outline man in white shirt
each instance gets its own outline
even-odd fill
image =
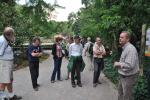
[[[80,65],[81,65],[83,60],[82,59],[82,53],[83,47],[81,43],[80,42],[80,37],[79,36],[75,36],[74,38],[75,42],[70,45],[69,49],[69,53],[70,59],[73,59],[71,60],[73,63],[73,65],[71,69],[71,79],[72,87],[75,88],[76,87],[75,78],[75,73],[77,76],[77,85],[80,87],[82,87],[80,73],[80,69],[81,71]]]

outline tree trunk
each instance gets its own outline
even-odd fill
[[[144,60],[144,55],[145,49],[145,45],[146,31],[146,24],[143,24],[142,27],[142,32],[141,41],[140,52],[139,56],[140,70],[140,75],[143,76]]]

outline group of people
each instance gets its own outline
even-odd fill
[[[81,75],[80,72],[82,72],[84,70],[85,64],[82,56],[87,56],[88,61],[89,69],[94,70],[93,85],[94,88],[95,86],[96,88],[97,84],[101,84],[101,82],[97,79],[99,79],[100,73],[104,65],[103,57],[106,53],[104,46],[103,46],[100,38],[98,37],[96,38],[96,42],[94,43],[91,42],[91,38],[89,37],[88,36],[88,41],[83,48],[83,46],[81,43],[81,37],[78,35],[77,35],[73,37],[68,37],[68,42],[65,49],[65,52],[63,52],[63,47],[61,46],[63,38],[59,35],[55,37],[55,42],[53,46],[52,47],[52,53],[54,61],[54,68],[51,79],[51,83],[54,83],[55,81],[55,77],[57,73],[57,80],[61,81],[61,66],[62,58],[65,56],[68,60],[69,61],[68,64],[67,69],[68,67],[67,78],[65,79],[69,79],[69,73],[71,73],[71,84],[73,88],[75,88],[77,84],[80,87],[82,87],[81,79]],[[92,51],[94,52],[90,53],[88,52],[91,46],[92,44]],[[93,66],[93,61],[94,63],[94,69]],[[77,83],[74,81],[77,80]]]
[[[86,56],[87,58],[88,63],[87,65],[89,69],[90,70],[94,70],[93,75],[93,87],[95,87],[99,84],[101,84],[101,81],[99,81],[99,78],[101,70],[104,68],[104,55],[106,55],[105,47],[103,46],[102,41],[100,37],[96,37],[95,42],[96,43],[92,43],[90,37],[87,38],[88,42],[83,46],[81,43],[81,39],[78,35],[70,38],[69,37],[69,41],[66,47],[67,47],[69,60],[68,66],[68,74],[70,71],[71,75],[71,83],[73,88],[75,88],[77,84],[80,87],[82,87],[80,72],[83,71],[85,65],[83,60],[82,56]],[[138,53],[136,49],[130,42],[130,33],[126,31],[122,31],[124,32],[121,32],[119,40],[120,45],[122,48],[122,53],[119,61],[114,62],[114,69],[115,67],[118,71],[120,78],[119,76],[118,95],[118,100],[134,100],[133,91],[134,86],[137,80],[139,73],[139,62]],[[61,46],[62,38],[59,37],[55,39],[60,41],[56,41],[52,48],[52,53],[54,57],[54,70],[52,75],[51,82],[54,83],[55,81],[55,77],[52,76],[55,76],[57,72],[57,79],[61,81],[61,77],[60,72],[62,57],[66,54],[63,54]],[[92,51],[91,52],[90,47],[92,47]],[[77,83],[76,84],[75,79],[77,79]],[[67,77],[68,79],[69,77],[69,73]],[[73,41],[74,38],[74,43]],[[61,56],[58,55],[60,54]]]
[[[55,78],[57,74],[57,79],[58,81],[62,81],[61,72],[61,66],[62,60],[64,56],[68,59],[68,66],[66,66],[68,69],[67,76],[66,80],[70,78],[70,72],[71,74],[71,84],[73,88],[75,88],[77,84],[79,87],[82,87],[81,77],[80,73],[84,70],[85,64],[82,57],[87,56],[89,69],[94,71],[93,74],[93,87],[95,87],[99,84],[101,84],[101,81],[99,81],[100,72],[104,67],[104,55],[106,55],[105,47],[103,46],[102,41],[100,37],[95,38],[95,43],[92,43],[90,37],[87,38],[88,42],[86,43],[84,47],[81,43],[81,39],[80,36],[76,35],[76,36],[68,38],[68,43],[65,48],[65,50],[63,49],[62,42],[63,38],[60,36],[56,36],[55,38],[55,42],[52,47],[52,52],[54,63],[54,68],[51,77],[51,83],[56,83]],[[119,42],[123,50],[119,61],[114,62],[114,68],[118,69],[118,72],[120,76],[118,88],[118,100],[134,100],[132,91],[137,79],[139,71],[139,63],[138,54],[136,48],[129,42],[130,38],[130,33],[126,31],[122,31],[120,35]],[[15,95],[13,91],[13,59],[14,59],[13,55],[12,44],[15,40],[14,36],[14,32],[13,28],[9,27],[5,27],[3,34],[0,37],[0,91],[5,91],[5,88],[7,88],[10,100],[18,100],[22,98],[22,97]],[[37,81],[38,80],[39,72],[39,59],[42,55],[42,50],[40,45],[41,41],[38,37],[34,37],[32,41],[27,50],[27,54],[29,63],[29,68],[31,76],[32,84],[34,90],[38,92],[38,87],[40,86]],[[92,46],[92,50],[90,50],[91,48]]]

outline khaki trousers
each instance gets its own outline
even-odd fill
[[[118,88],[118,100],[134,100],[133,91],[133,89],[136,83],[138,76],[138,74],[134,74],[136,75],[128,76],[124,76],[120,75],[120,78]]]

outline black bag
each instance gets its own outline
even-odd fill
[[[93,43],[90,43],[90,45],[88,49],[88,53],[91,55],[93,55]]]
[[[65,51],[65,56],[68,57],[69,55],[69,53],[67,49],[63,50]]]

